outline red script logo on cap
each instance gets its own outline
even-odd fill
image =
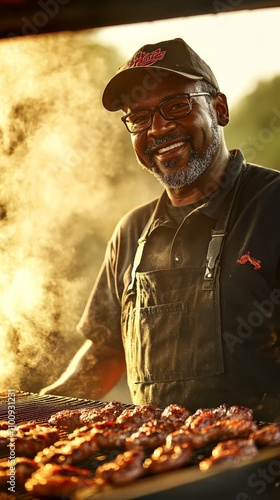
[[[147,52],[140,51],[134,55],[134,56],[129,63],[129,67],[130,67],[143,66],[141,67],[149,66],[160,60],[162,60],[164,56],[166,53],[166,51],[163,51],[159,48],[150,53],[145,53]]]

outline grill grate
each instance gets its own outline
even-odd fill
[[[241,492],[248,488],[248,477],[252,474],[258,475],[260,464],[269,469],[269,465],[273,459],[279,458],[280,448],[275,447],[267,451],[269,455],[265,456],[266,450],[260,452],[260,456],[246,465],[242,465],[223,471],[213,471],[207,480],[208,474],[202,475],[198,470],[197,464],[204,458],[210,455],[215,442],[201,449],[197,450],[189,464],[187,464],[179,474],[179,483],[175,494],[170,496],[170,486],[168,477],[162,473],[161,478],[154,477],[138,480],[137,490],[145,492],[141,498],[152,498],[166,500],[175,497],[179,500],[187,498],[195,498],[199,500],[207,500],[212,497],[221,498],[227,498],[227,500],[236,500]],[[41,395],[18,391],[15,395],[15,415],[17,424],[31,420],[40,423],[46,423],[52,414],[62,410],[85,408],[101,408],[107,404],[105,402],[51,395]],[[105,452],[93,454],[87,461],[78,464],[81,468],[86,468],[93,472],[103,462],[114,459],[120,450],[111,450],[107,453]],[[0,420],[8,420],[8,395],[0,392]],[[275,481],[266,485],[269,490],[270,500],[279,500],[279,481],[273,476]],[[34,498],[24,490],[18,490],[14,498],[18,500],[39,500]],[[129,491],[119,488],[117,498],[120,499],[123,491],[125,492],[121,500],[135,498],[134,493],[130,495]],[[74,500],[71,496],[63,495],[60,499],[49,498],[45,500]],[[92,499],[92,493],[80,496],[85,500]],[[255,498],[250,490],[246,498]],[[199,477],[195,476],[198,480],[193,481],[193,476],[199,472]],[[125,404],[124,407],[134,407],[130,404]],[[162,488],[162,487],[166,488],[166,496]],[[147,481],[146,486],[140,486]],[[266,424],[262,422],[260,426]],[[97,498],[101,498],[98,494]]]
[[[20,391],[15,393],[15,402],[9,404],[14,404],[15,408],[14,416],[16,425],[24,422],[31,421],[43,424],[47,422],[51,415],[62,410],[86,408],[101,408],[105,406],[106,402],[75,398],[63,396],[47,395],[40,395],[33,393]],[[98,453],[92,456],[90,460],[80,463],[79,466],[93,471],[103,462],[113,460],[120,451],[114,450],[109,453]],[[0,420],[8,420],[8,397],[7,393],[0,393]],[[16,494],[17,500],[33,500],[32,496],[21,488]],[[7,459],[7,455],[0,455],[0,460]],[[63,500],[70,500],[70,497],[64,495]],[[124,408],[133,406],[134,405],[124,404]],[[1,500],[1,492],[0,497]]]
[[[94,408],[101,407],[107,404],[103,402],[73,398],[64,396],[46,395],[39,396],[41,395],[30,393],[19,392],[15,394],[15,418],[16,424],[31,420],[39,423],[46,422],[52,414],[65,409]],[[8,399],[7,395],[2,395],[0,398],[0,420],[8,420]]]

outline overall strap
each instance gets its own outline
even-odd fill
[[[206,269],[204,277],[204,281],[203,290],[213,290],[215,279],[225,239],[229,220],[231,213],[237,194],[243,173],[245,169],[245,164],[242,164],[241,171],[235,183],[235,185],[227,197],[223,205],[214,230],[212,230],[212,236],[208,248],[206,259]]]
[[[206,269],[204,277],[204,282],[203,289],[208,290],[213,290],[215,278],[224,241],[226,234],[226,230],[231,212],[238,190],[243,172],[246,166],[243,164],[239,175],[234,187],[226,199],[223,205],[215,228],[212,232],[212,236],[208,248],[206,260]],[[138,246],[135,255],[131,273],[131,280],[127,290],[131,291],[134,286],[137,269],[141,261],[148,233],[155,216],[156,209],[155,209],[145,226],[139,239],[138,240]]]
[[[144,249],[145,244],[147,240],[146,238],[154,218],[155,211],[154,210],[151,216],[145,226],[139,239],[138,240],[138,244],[134,259],[133,265],[131,273],[131,280],[129,285],[127,289],[128,291],[132,290],[135,282],[136,272],[139,265],[141,261]]]

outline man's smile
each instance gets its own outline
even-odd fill
[[[186,143],[182,142],[177,142],[177,143],[164,147],[158,150],[157,153],[158,154],[160,155],[169,151],[176,148],[183,146]]]

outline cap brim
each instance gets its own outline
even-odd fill
[[[123,108],[124,105],[132,101],[137,102],[141,97],[141,91],[144,96],[147,90],[156,89],[156,84],[160,84],[161,79],[159,74],[157,77],[155,70],[163,71],[167,74],[171,73],[180,75],[186,78],[194,80],[203,80],[202,76],[190,74],[165,68],[160,66],[150,66],[148,67],[138,67],[128,68],[116,74],[108,83],[103,92],[102,101],[104,107],[110,111],[117,111]],[[153,80],[147,81],[147,72]]]

